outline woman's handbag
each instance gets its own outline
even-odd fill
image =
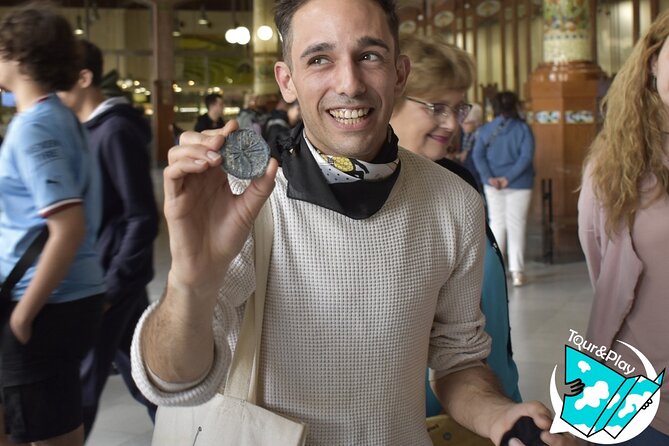
[[[224,393],[218,393],[207,403],[192,407],[162,407],[158,409],[152,443],[153,446],[298,446],[306,444],[306,425],[279,415],[256,405],[258,360],[266,289],[273,234],[273,223],[270,205],[268,201],[261,211],[254,226],[255,244],[256,290],[247,302],[243,320]]]

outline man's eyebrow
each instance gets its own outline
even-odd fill
[[[391,51],[389,47],[383,40],[369,36],[365,36],[358,39],[358,45],[362,48],[371,46],[375,46],[380,47],[387,51]]]
[[[333,43],[323,42],[321,43],[314,44],[306,48],[300,56],[300,60],[316,53],[325,52],[334,50],[335,46]]]

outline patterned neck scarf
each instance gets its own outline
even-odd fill
[[[317,149],[310,144],[304,136],[303,124],[293,129],[289,138],[281,139],[273,155],[280,160],[283,173],[288,182],[287,194],[289,198],[308,202],[334,211],[353,219],[364,219],[373,215],[381,209],[389,196],[401,170],[401,164],[398,159],[398,139],[390,128],[385,143],[376,158],[367,164],[386,166],[379,169],[371,168],[369,174],[365,171],[362,179],[336,168],[318,153]]]
[[[377,181],[385,179],[391,176],[395,171],[399,164],[399,158],[387,163],[372,163],[342,156],[333,156],[325,154],[311,144],[305,133],[302,134],[306,144],[329,184],[342,183],[347,183],[359,181]],[[392,138],[389,133],[389,140]]]

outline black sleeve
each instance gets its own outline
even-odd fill
[[[200,116],[199,116],[196,122],[194,129],[194,131],[199,132],[209,129],[208,119],[207,115],[202,115]]]
[[[436,161],[438,164],[454,173],[464,180],[474,188],[477,192],[481,192],[474,177],[468,169],[454,161],[445,158],[440,160]]]
[[[121,120],[114,122],[108,137],[100,146],[100,158],[109,177],[123,204],[123,221],[120,248],[111,260],[106,273],[106,280],[108,288],[107,298],[112,303],[146,286],[153,274],[153,243],[158,233],[158,214],[150,171],[150,159],[148,151],[142,140],[138,140],[134,127]]]

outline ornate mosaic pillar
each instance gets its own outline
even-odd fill
[[[590,19],[589,0],[545,0],[543,4],[544,32],[543,47],[544,61],[555,63],[562,63],[576,61],[591,61],[590,48]]]
[[[532,216],[543,228],[544,255],[551,253],[551,258],[557,260],[573,260],[582,257],[577,231],[577,202],[583,162],[587,150],[598,130],[599,85],[603,74],[598,65],[591,60],[590,32],[594,32],[589,0],[543,0],[544,35],[544,61],[533,72],[528,83],[529,108],[528,119],[534,132],[536,148],[535,157],[536,181]],[[547,184],[551,184],[550,203],[553,219],[550,223],[547,218],[549,203]]]

